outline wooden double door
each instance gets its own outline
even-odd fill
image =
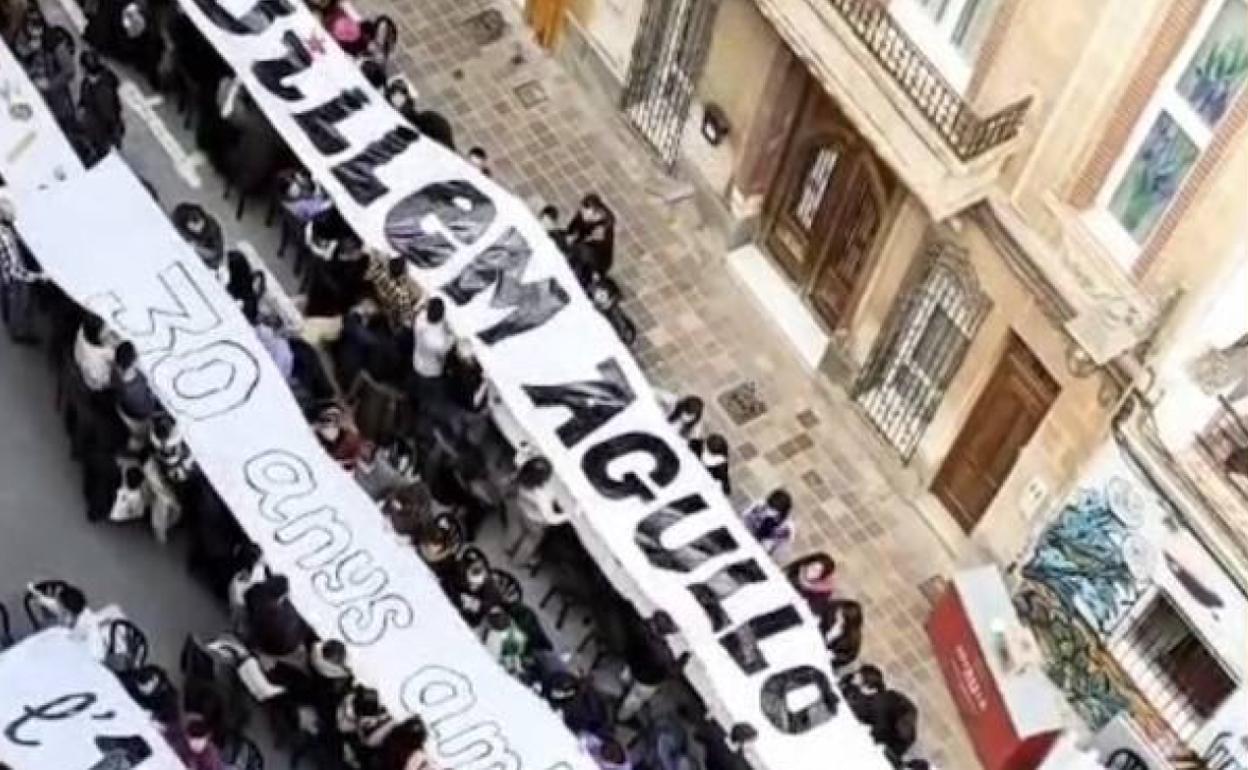
[[[778,171],[767,194],[764,244],[829,328],[835,328],[847,321],[871,266],[876,238],[881,234],[895,186],[894,179],[818,84],[807,75],[805,88]]]
[[[934,481],[932,491],[968,534],[976,526],[1010,474],[1022,450],[1032,438],[1060,391],[1058,384],[1020,339],[1011,334],[1006,350],[963,426]]]

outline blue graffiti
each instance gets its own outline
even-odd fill
[[[1140,597],[1143,587],[1129,567],[1127,555],[1133,535],[1123,516],[1114,511],[1113,496],[1098,489],[1083,489],[1064,507],[1042,536],[1022,573],[1025,578],[1049,586],[1068,613],[1080,615],[1101,634],[1106,634]]]

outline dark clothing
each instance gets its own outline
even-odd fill
[[[887,690],[879,695],[870,722],[872,738],[879,744],[884,746],[887,754],[894,760],[899,760],[914,743],[917,736],[917,724],[918,712],[912,701],[904,695],[895,691]]]
[[[224,599],[227,594],[227,588],[237,569],[235,554],[241,544],[249,542],[234,517],[212,487],[201,474],[195,473],[187,484],[187,503],[185,510],[190,520],[191,545],[188,554],[188,566],[195,575],[203,580],[216,595]]]
[[[556,709],[560,712],[567,727],[574,733],[588,733],[604,737],[610,734],[611,722],[607,705],[602,695],[588,683],[582,683],[577,692],[567,703],[556,705]]]
[[[153,88],[159,88],[159,65],[163,52],[164,43],[157,29],[157,23],[150,9],[140,4],[145,21],[145,29],[135,37],[126,32],[122,19],[124,10],[133,0],[99,0],[97,10],[89,19],[84,35],[87,41],[101,53],[128,64],[140,71]]]
[[[600,221],[588,222],[579,211],[568,225],[566,232],[570,247],[570,259],[579,278],[583,272],[590,275],[607,276],[613,266],[614,252],[614,215],[608,211]]]
[[[271,184],[280,166],[287,158],[287,150],[283,141],[259,109],[249,101],[240,96],[229,121],[237,131],[236,140],[224,150],[224,174],[236,188],[248,193],[260,192]]]
[[[845,675],[840,681],[841,692],[850,709],[859,721],[867,724],[871,724],[877,711],[881,705],[885,691],[867,692],[862,689],[854,679],[853,675]]]
[[[496,606],[503,606],[504,602],[497,587],[492,580],[487,579],[484,584],[474,589],[461,582],[452,598],[461,615],[470,626],[475,627],[482,621],[489,610]]]
[[[259,314],[259,302],[264,290],[264,274],[253,270],[249,261],[241,252],[231,252],[228,263],[229,278],[226,287],[227,291],[239,304],[245,318],[254,326]]]
[[[420,110],[412,113],[409,119],[419,132],[451,151],[456,151],[452,126],[449,120],[439,112],[432,110]]]
[[[344,318],[342,331],[335,347],[335,361],[341,381],[348,386],[353,383],[360,371],[366,371],[375,381],[393,384],[401,384],[406,377],[405,360],[402,355],[397,337],[393,335],[380,318],[366,319],[357,313],[348,313]]]
[[[750,770],[749,764],[735,751],[727,743],[728,736],[718,724],[708,720],[699,729],[697,739],[703,745],[705,752],[705,770]]]
[[[289,655],[304,645],[310,637],[310,631],[287,597],[274,595],[268,590],[268,582],[250,588],[245,597],[251,641],[257,651],[270,656],[279,657]]]
[[[807,603],[813,613],[818,617],[823,617],[828,609],[833,599],[835,582],[832,576],[825,577],[819,584],[808,584],[802,577],[802,572],[806,567],[814,562],[826,558],[821,554],[812,554],[795,561],[786,566],[784,571],[789,581]]]
[[[15,52],[32,82],[40,92],[58,123],[67,134],[74,135],[76,127],[76,119],[72,93],[72,86],[74,78],[74,67],[72,61],[72,36],[62,27],[49,27],[44,33],[41,44],[27,49],[20,46]]]
[[[201,260],[218,266],[224,257],[224,240],[221,226],[214,217],[206,212],[198,204],[184,203],[174,208],[171,219],[182,238],[195,249]],[[186,223],[193,212],[198,212],[204,221],[200,232],[192,232]]]
[[[112,508],[117,490],[123,479],[113,453],[108,451],[91,451],[84,459],[83,492],[86,505],[86,514],[88,521],[97,522],[107,518]]]
[[[80,88],[78,104],[78,116],[83,140],[91,161],[104,157],[111,149],[120,147],[124,133],[124,125],[120,100],[118,93],[119,81],[112,71],[102,67],[99,72],[84,76]]]
[[[336,317],[344,314],[363,297],[366,286],[365,276],[369,261],[361,255],[357,258],[349,259],[334,258],[326,261],[314,261],[312,267],[305,315],[316,317]]]
[[[118,405],[122,412],[128,417],[135,420],[143,420],[148,418],[158,409],[159,405],[145,378],[141,373],[137,373],[130,380],[123,379],[118,372],[114,372],[112,378],[112,389]]]

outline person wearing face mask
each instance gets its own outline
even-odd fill
[[[488,609],[481,635],[483,645],[495,658],[503,669],[513,676],[519,676],[525,671],[529,650],[527,637],[503,607],[495,605]]]
[[[502,600],[492,579],[489,565],[481,561],[473,561],[462,567],[462,576],[459,588],[454,597],[454,601],[464,620],[474,629],[478,626],[491,608],[502,605]]]
[[[841,692],[854,715],[861,722],[869,724],[874,720],[876,713],[881,705],[881,697],[886,688],[883,674],[879,668],[869,663],[861,666],[855,671],[842,677],[840,681]]]
[[[598,195],[591,192],[583,198],[579,209],[567,228],[567,238],[571,252],[571,260],[578,266],[574,269],[585,284],[592,275],[608,276],[613,265],[615,216]]]
[[[416,101],[407,82],[402,77],[393,77],[387,85],[385,93],[388,101],[395,110],[423,135],[453,152],[456,151],[452,124],[442,113],[429,109],[419,109]]]
[[[204,264],[224,287],[229,281],[228,265],[225,259],[224,242],[220,224],[198,204],[188,202],[176,205],[171,217],[176,229],[182,237],[194,250]]]
[[[353,471],[361,451],[361,440],[358,434],[347,424],[343,410],[334,403],[323,407],[319,412],[313,425],[315,434],[323,449],[346,470]]]
[[[171,745],[188,770],[228,770],[221,757],[216,745],[212,742],[210,726],[203,720],[189,720],[182,730],[166,735]]]
[[[833,668],[843,668],[853,663],[857,658],[861,649],[862,640],[863,612],[860,604],[850,600],[837,600],[829,603],[826,610],[820,617],[820,627],[827,648],[831,654]]]
[[[566,256],[568,248],[567,230],[559,224],[560,214],[559,209],[551,203],[542,207],[539,212],[538,218],[546,234]]]
[[[743,512],[742,517],[746,527],[776,562],[781,563],[787,560],[785,552],[795,537],[795,529],[791,520],[792,499],[784,489],[778,489],[770,493],[764,501],[756,502]]]
[[[835,595],[835,582],[836,562],[825,553],[816,553],[801,558],[788,565],[785,569],[786,575],[795,588],[816,615],[821,615]]]

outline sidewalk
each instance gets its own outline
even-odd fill
[[[412,78],[424,103],[451,117],[461,152],[476,143],[488,149],[495,178],[533,205],[552,201],[568,216],[583,193],[597,191],[617,213],[617,275],[629,299],[626,306],[642,333],[636,353],[656,385],[680,393],[699,393],[707,403],[709,428],[725,433],[731,443],[734,486],[742,502],[783,484],[793,494],[799,519],[798,554],[818,549],[835,555],[845,588],[864,604],[867,620],[863,660],[879,664],[893,686],[914,696],[921,711],[919,753],[946,770],[969,770],[978,767],[921,626],[929,606],[918,584],[952,569],[949,556],[912,506],[896,492],[861,448],[878,441],[842,393],[805,372],[784,341],[729,276],[721,255],[701,252],[688,228],[669,221],[672,209],[652,192],[663,187],[640,146],[628,138],[615,113],[593,104],[566,72],[530,43],[516,5],[500,0],[356,0],[363,12],[390,14],[401,30],[397,65]],[[735,400],[749,412],[751,383],[766,409],[762,415],[738,414],[739,425],[723,404],[730,388],[747,397]]]

